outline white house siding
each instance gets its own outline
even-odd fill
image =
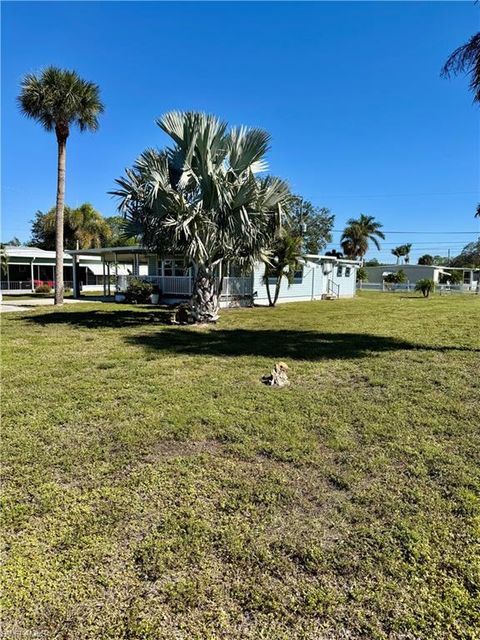
[[[305,301],[315,299],[321,299],[322,294],[326,292],[323,290],[324,283],[323,281],[324,277],[320,265],[315,263],[307,262],[303,267],[303,277],[297,279],[289,286],[288,282],[286,278],[282,278],[278,303],[285,302]],[[266,284],[263,281],[264,267],[261,263],[255,266],[253,287],[254,295],[254,303],[261,305],[268,305],[268,297]],[[271,295],[274,296],[275,286],[275,282],[272,278],[270,286]]]
[[[356,266],[352,265],[339,263],[339,264],[334,265],[332,272],[328,277],[331,278],[334,284],[338,286],[338,293],[339,297],[354,297],[356,290]]]

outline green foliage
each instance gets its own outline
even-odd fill
[[[288,216],[285,225],[289,234],[303,238],[303,248],[305,253],[314,254],[319,254],[332,240],[332,232],[334,221],[334,216],[328,208],[322,207],[315,207],[311,202],[296,195],[292,197],[287,209]]]
[[[379,266],[380,264],[379,260],[375,258],[374,259],[368,260],[365,262],[365,266],[369,267],[370,266]]]
[[[357,269],[357,273],[356,277],[357,281],[365,282],[368,281],[368,274],[367,270],[363,267],[361,267]]]
[[[6,245],[2,243],[0,243],[0,266],[1,274],[6,276],[8,272],[8,267],[9,261],[8,256],[6,250]]]
[[[397,272],[388,273],[383,279],[385,283],[390,284],[401,284],[407,282],[407,277],[403,269],[399,269]]]
[[[397,265],[398,263],[400,258],[402,257],[404,258],[404,262],[408,264],[410,259],[409,256],[411,250],[412,244],[403,244],[405,245],[400,245],[395,248],[391,250],[391,252],[397,259]]]
[[[149,283],[140,279],[135,278],[130,280],[127,288],[125,292],[125,298],[126,302],[136,304],[144,304],[149,302],[151,294],[153,293],[153,286]]]
[[[35,289],[35,293],[40,294],[51,294],[52,290],[50,286],[46,284],[40,284],[42,285],[38,285]]]
[[[208,328],[165,326],[150,319],[161,310],[139,306],[91,303],[2,315],[2,635],[8,639],[41,637],[74,640],[320,640],[478,640],[478,521],[480,513],[478,366],[478,296],[434,296],[426,303],[418,297],[375,292],[332,303],[312,302],[225,311],[220,325]],[[264,387],[258,378],[280,359],[290,366],[291,387],[278,393]]]
[[[65,205],[64,214],[64,245],[66,249],[76,249],[78,242],[79,249],[87,249],[110,245],[112,240],[112,231],[106,219],[88,203],[84,203],[80,207],[73,209]],[[56,211],[53,207],[46,214],[40,211],[36,212],[34,221],[32,221],[32,237],[28,245],[47,250],[55,250],[56,224]]]
[[[263,281],[266,285],[269,302],[270,306],[275,306],[279,295],[282,279],[285,278],[290,286],[294,281],[295,273],[301,269],[303,264],[302,237],[290,235],[285,229],[278,234],[264,261],[265,268]],[[275,291],[272,299],[270,290],[270,280],[275,279]]]
[[[110,235],[109,246],[117,247],[120,246],[132,246],[138,243],[139,240],[136,236],[132,237],[128,235],[128,227],[125,220],[122,216],[111,216],[104,219],[110,229]]]
[[[100,99],[98,86],[91,82],[83,80],[75,71],[70,71],[51,66],[46,68],[38,75],[31,73],[27,74],[22,81],[20,94],[18,98],[19,107],[24,115],[37,121],[48,131],[55,130],[57,137],[66,140],[69,134],[69,127],[76,124],[81,131],[89,130],[94,131],[98,129],[98,115],[104,111],[104,107]]]
[[[217,321],[218,315],[218,284],[215,278],[216,268],[228,262],[247,268],[260,259],[274,236],[291,197],[288,185],[277,178],[257,176],[267,168],[265,157],[270,143],[270,135],[261,129],[232,128],[214,116],[195,112],[170,112],[160,118],[156,124],[171,138],[172,146],[160,151],[150,149],[144,152],[122,178],[116,180],[118,188],[112,193],[120,198],[119,209],[126,218],[130,236],[140,235],[144,245],[164,255],[178,253],[194,266],[196,274],[192,299],[192,311],[199,322]]]
[[[424,297],[429,297],[429,296],[431,292],[434,288],[434,284],[433,280],[425,278],[426,279],[421,279],[417,281],[415,286],[415,290],[420,292],[422,293]]]
[[[435,264],[434,259],[434,257],[428,254],[425,254],[420,257],[419,256],[418,263],[420,265],[431,265]]]
[[[480,267],[480,240],[470,243],[465,246],[460,254],[451,260],[449,266],[462,267]]]
[[[343,252],[351,259],[363,258],[368,250],[370,240],[375,245],[377,249],[381,249],[378,239],[384,239],[385,236],[381,229],[383,225],[376,221],[374,217],[361,214],[358,219],[351,218],[347,221],[347,225],[341,237],[341,244]]]

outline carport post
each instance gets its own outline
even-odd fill
[[[103,277],[103,291],[105,298],[107,294],[106,289],[106,277],[105,264],[104,259],[102,254],[102,259]]]

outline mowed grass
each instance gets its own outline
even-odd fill
[[[380,293],[359,295],[356,299],[226,311],[213,329],[163,325],[167,313],[150,308],[88,303],[2,317],[3,347],[3,630],[4,638],[183,640],[225,639],[312,640],[368,639],[423,640],[474,639],[480,637],[479,554],[480,299],[475,296],[421,298]],[[275,391],[259,381],[279,359],[289,364],[291,387]]]

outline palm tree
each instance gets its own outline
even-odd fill
[[[351,258],[355,259],[360,258],[362,259],[368,250],[369,244],[369,240],[373,242],[378,250],[380,247],[378,238],[384,239],[385,236],[381,229],[383,225],[376,221],[374,217],[361,214],[358,219],[349,219],[341,238],[341,245],[344,252]]]
[[[66,151],[66,143],[72,126],[77,125],[82,132],[86,130],[96,131],[98,127],[98,115],[102,113],[104,108],[99,96],[98,86],[79,77],[76,72],[64,70],[54,67],[48,67],[38,75],[28,73],[23,79],[18,100],[22,113],[40,123],[46,131],[55,131],[58,150],[56,207],[56,265],[55,304],[63,304],[64,287],[63,276],[63,256],[64,244],[63,240]]]
[[[408,244],[402,245],[404,261],[405,264],[408,264],[410,260],[410,254],[412,246],[411,242],[410,244]]]
[[[112,236],[112,230],[106,219],[89,203],[85,203],[77,208],[70,211],[70,224],[73,230],[73,234],[76,242],[78,242],[78,248],[84,249],[93,248],[97,248],[103,246],[108,246]]]
[[[187,265],[191,265],[195,273],[191,304],[193,317],[196,322],[213,322],[217,321],[221,280],[219,276],[228,262],[237,264],[245,269],[261,258],[272,239],[291,196],[287,184],[279,179],[270,177],[259,178],[256,174],[266,169],[265,155],[269,147],[270,136],[260,129],[232,128],[214,116],[195,112],[169,112],[159,119],[156,124],[173,140],[173,146],[160,151],[146,150],[122,178],[116,180],[119,188],[112,193],[120,198],[119,209],[128,220],[130,235],[140,235],[144,246],[163,255],[182,255]]]
[[[294,282],[295,274],[303,265],[302,253],[303,237],[291,235],[283,229],[278,235],[264,261],[265,265],[264,282],[266,287],[269,306],[273,307],[277,302],[283,277],[287,279],[289,286]],[[273,298],[272,299],[270,288],[270,280],[275,279],[275,289]]]
[[[402,246],[398,246],[391,250],[391,252],[397,259],[396,265],[397,264],[399,264],[400,256],[401,258],[403,254],[402,250]]]
[[[477,203],[476,214],[475,212],[475,217],[479,217],[480,219],[480,202],[478,205]]]
[[[449,77],[463,73],[470,76],[470,88],[473,92],[474,96],[474,102],[480,102],[480,31],[471,37],[469,41],[455,50],[448,58],[440,74],[444,77]]]

